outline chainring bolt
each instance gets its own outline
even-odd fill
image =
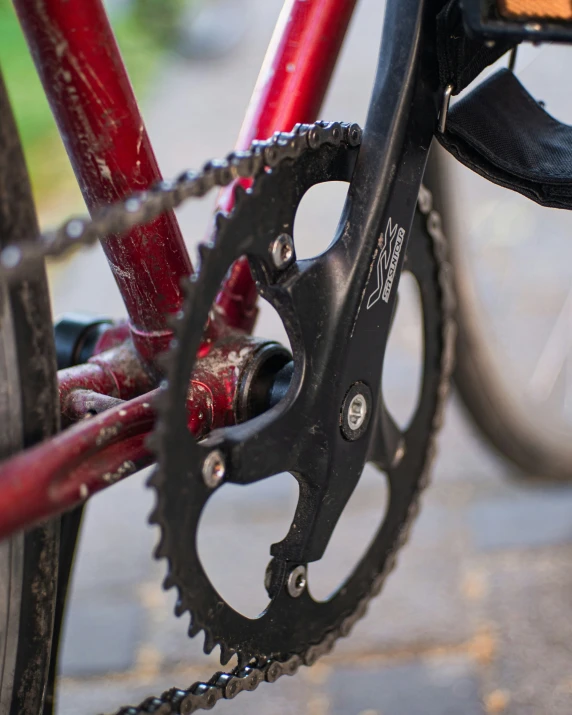
[[[203,463],[202,472],[204,483],[210,488],[214,489],[220,484],[224,477],[226,469],[224,457],[220,450],[216,449],[208,454]]]
[[[351,441],[358,439],[366,430],[370,420],[372,404],[371,392],[365,383],[354,383],[345,396],[341,411],[341,430],[344,437]]]
[[[354,396],[349,405],[348,410],[348,418],[347,416],[348,426],[354,431],[359,429],[365,421],[367,414],[367,403],[364,396],[360,394]]]
[[[307,576],[306,567],[303,565],[299,565],[292,570],[289,575],[286,584],[289,595],[294,598],[297,598],[302,595],[306,587],[307,581]]]
[[[272,244],[270,248],[271,257],[274,264],[277,269],[282,270],[290,264],[294,256],[294,245],[292,237],[284,232],[278,236]]]

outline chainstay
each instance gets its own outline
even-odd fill
[[[348,636],[356,622],[366,614],[369,601],[380,593],[386,579],[395,566],[397,553],[408,540],[411,527],[420,509],[420,498],[429,482],[432,465],[436,454],[436,438],[442,424],[451,373],[453,368],[456,327],[454,319],[455,304],[450,263],[447,258],[447,245],[439,213],[433,209],[433,198],[431,192],[422,185],[417,205],[425,220],[425,229],[431,238],[433,250],[438,268],[438,282],[441,294],[441,310],[442,318],[441,331],[443,346],[439,368],[441,374],[438,391],[438,401],[432,424],[432,429],[426,454],[426,460],[418,486],[399,540],[383,571],[372,583],[369,592],[363,597],[354,611],[344,619],[338,628],[328,633],[320,643],[310,645],[303,655],[293,655],[285,660],[269,659],[263,662],[253,662],[244,667],[238,667],[227,672],[218,671],[207,681],[197,681],[186,689],[173,688],[156,697],[149,697],[137,706],[120,708],[114,715],[188,715],[203,710],[210,710],[221,700],[231,700],[244,691],[254,691],[262,682],[273,683],[283,676],[293,675],[303,666],[311,666],[321,657],[331,652],[338,638]]]
[[[249,150],[232,152],[223,160],[207,162],[200,171],[185,171],[172,181],[160,181],[148,190],[133,194],[124,200],[98,209],[92,219],[85,217],[72,217],[57,228],[40,235],[37,239],[6,246],[0,253],[0,278],[11,281],[25,278],[27,271],[45,258],[63,256],[77,246],[87,246],[108,235],[125,233],[132,228],[149,222],[161,214],[178,207],[191,198],[202,198],[214,188],[223,188],[238,179],[253,179],[266,168],[272,169],[285,160],[297,158],[306,148],[315,149],[324,144],[337,145],[343,141],[352,146],[360,145],[362,132],[358,124],[331,122],[317,122],[313,124],[297,124],[290,133],[278,132],[270,139],[263,141],[253,141]]]
[[[0,279],[11,281],[24,279],[28,270],[46,258],[64,255],[79,245],[90,245],[109,234],[121,234],[136,226],[147,223],[166,211],[176,208],[191,198],[201,198],[214,188],[227,186],[237,179],[252,179],[266,168],[272,169],[286,159],[295,159],[307,148],[316,149],[325,144],[339,144],[342,140],[354,147],[361,142],[361,130],[357,124],[317,122],[311,125],[298,125],[289,133],[277,133],[268,141],[254,141],[248,151],[230,153],[225,160],[208,162],[199,172],[186,171],[173,181],[161,181],[147,191],[134,194],[123,201],[98,210],[92,219],[81,217],[71,218],[55,230],[40,235],[37,240],[7,246],[0,253]],[[395,566],[397,552],[407,541],[412,523],[418,513],[420,496],[429,482],[430,471],[436,452],[436,437],[441,425],[453,362],[455,329],[453,291],[445,237],[442,230],[440,215],[432,209],[432,194],[423,186],[419,195],[418,206],[426,221],[426,229],[431,238],[438,267],[438,279],[441,295],[443,352],[441,356],[439,394],[423,471],[400,537],[391,556],[387,560],[385,569],[375,580],[354,611],[346,617],[338,628],[328,633],[320,643],[310,645],[303,655],[294,655],[283,661],[272,659],[224,672],[218,671],[207,681],[196,682],[186,689],[171,688],[158,697],[149,697],[137,706],[121,707],[114,715],[187,715],[202,710],[211,710],[220,699],[231,700],[243,691],[253,691],[263,682],[273,683],[284,675],[294,675],[302,665],[310,666],[332,650],[338,638],[348,636],[356,622],[365,615],[370,600],[380,592],[387,576]]]

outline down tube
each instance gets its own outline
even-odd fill
[[[101,0],[14,0],[14,4],[89,211],[123,198],[130,193],[146,189],[162,178],[111,28]],[[149,359],[168,345],[171,335],[165,316],[178,310],[182,302],[180,279],[192,269],[175,216],[171,213],[160,216],[147,226],[134,228],[124,236],[107,236],[101,242],[128,311],[134,341],[142,355]]]
[[[237,151],[246,149],[254,139],[266,139],[276,131],[290,131],[296,123],[308,123],[316,120],[326,92],[357,0],[286,0],[262,66],[236,146]],[[246,258],[235,263],[217,299],[217,305],[230,325],[248,330],[252,328],[256,313],[255,305],[257,294]],[[233,203],[233,189],[222,192],[217,208],[229,212]]]

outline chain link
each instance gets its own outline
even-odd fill
[[[229,154],[226,159],[219,161],[209,161],[199,172],[185,171],[172,181],[161,181],[148,190],[134,194],[122,201],[97,210],[93,218],[74,217],[61,224],[59,228],[40,235],[37,240],[32,240],[6,246],[0,253],[0,279],[11,281],[26,278],[26,272],[46,258],[63,256],[79,245],[87,246],[108,235],[125,233],[135,226],[147,223],[163,213],[176,208],[191,198],[201,198],[214,188],[227,186],[235,180],[253,178],[267,167],[271,169],[284,160],[297,158],[306,148],[316,148],[325,143],[338,144],[344,140],[351,146],[357,146],[361,140],[361,128],[356,124],[349,124],[318,122],[311,125],[298,124],[291,133],[276,133],[270,140],[253,142],[249,150]]]
[[[254,141],[248,151],[231,153],[225,160],[208,162],[200,172],[185,172],[172,182],[161,182],[147,191],[132,195],[124,201],[99,210],[92,219],[72,218],[53,231],[41,235],[38,240],[6,246],[0,254],[0,279],[15,280],[25,278],[26,271],[47,257],[63,256],[77,245],[89,245],[108,234],[121,234],[133,227],[150,221],[162,213],[177,207],[190,198],[200,198],[215,187],[223,187],[240,178],[253,178],[266,168],[273,168],[283,161],[297,158],[306,148],[315,149],[326,143],[335,144],[345,141],[351,146],[357,146],[361,140],[361,128],[356,124],[318,122],[312,125],[297,125],[291,133],[276,133],[269,141]],[[431,466],[436,452],[435,437],[441,425],[453,360],[453,350],[455,334],[453,289],[440,215],[433,209],[431,192],[423,186],[419,195],[418,208],[424,216],[439,268],[438,278],[441,291],[443,353],[440,371],[439,399],[433,422],[426,460],[416,497],[412,502],[407,521],[393,555],[387,559],[385,570],[375,579],[353,613],[347,616],[336,630],[330,632],[320,643],[310,645],[303,655],[294,655],[283,661],[271,659],[226,672],[216,672],[207,682],[196,682],[187,689],[172,688],[158,697],[149,697],[137,706],[123,707],[114,715],[189,715],[201,710],[211,710],[220,699],[231,700],[243,691],[253,691],[263,682],[274,683],[281,677],[294,675],[302,665],[310,666],[332,650],[338,638],[348,636],[355,623],[365,615],[369,600],[379,593],[387,576],[395,567],[396,553],[407,540],[411,525],[419,510],[419,497],[428,483]]]

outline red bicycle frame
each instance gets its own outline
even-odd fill
[[[144,440],[155,422],[150,392],[157,387],[160,376],[155,359],[171,342],[167,316],[180,310],[183,298],[179,281],[193,270],[174,213],[165,214],[146,226],[135,228],[125,235],[104,237],[102,244],[128,313],[128,323],[111,327],[98,343],[95,355],[87,363],[58,372],[63,420],[77,423],[54,438],[0,465],[0,536],[62,512],[153,461]],[[151,186],[162,178],[101,0],[15,0],[13,1],[89,211]],[[286,0],[253,94],[236,149],[245,149],[253,141],[316,119],[357,0]],[[195,435],[232,422],[236,380],[225,366],[224,352],[254,345],[248,338],[256,316],[256,290],[246,260],[237,261],[217,297],[217,318],[211,325],[190,385],[189,424]],[[219,207],[227,211],[233,207],[232,188],[220,194]]]

